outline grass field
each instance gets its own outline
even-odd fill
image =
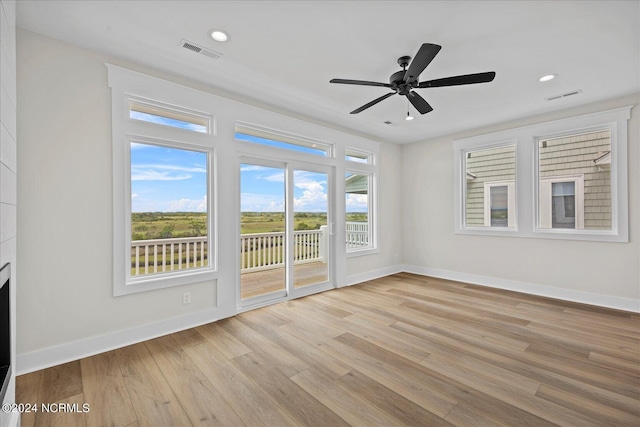
[[[195,237],[207,235],[207,214],[190,212],[145,212],[143,213],[132,213],[132,240],[142,240],[166,238]],[[241,234],[275,232],[284,231],[285,217],[283,212],[243,212],[241,219]],[[327,224],[327,218],[325,213],[300,212],[294,214],[294,230],[313,230]],[[347,214],[347,221],[366,221],[366,213]]]

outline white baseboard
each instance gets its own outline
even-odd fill
[[[598,306],[633,312],[640,312],[640,300],[566,289],[531,283],[465,273],[412,265],[403,265],[402,270],[406,272],[478,285],[514,291],[540,296]]]
[[[338,288],[347,286],[351,286],[357,284],[394,274],[404,271],[403,265],[395,265],[367,272],[349,276],[347,276],[344,284],[338,286]]]
[[[168,319],[158,322],[99,336],[91,337],[26,353],[16,355],[16,366],[17,376],[76,360],[137,343],[219,320],[213,310],[205,310],[178,317]]]

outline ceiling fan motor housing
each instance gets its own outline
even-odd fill
[[[395,90],[398,94],[403,95],[407,95],[418,83],[417,79],[409,83],[404,81],[405,73],[404,69],[395,73],[390,76],[390,81],[391,89]]]

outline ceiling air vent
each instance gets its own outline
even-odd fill
[[[565,98],[571,96],[576,95],[582,93],[582,90],[578,89],[573,91],[562,94],[544,98],[548,101]]]
[[[184,48],[192,51],[199,54],[209,57],[213,59],[219,59],[222,55],[222,54],[205,48],[183,39],[179,45]]]

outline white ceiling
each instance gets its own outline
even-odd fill
[[[580,1],[221,1],[17,1],[17,25],[28,30],[200,82],[291,114],[386,141],[407,143],[640,91],[640,1]],[[442,50],[422,74],[421,80],[494,70],[498,74],[493,82],[479,85],[422,89],[417,90],[435,109],[422,117],[412,107],[416,120],[406,122],[407,98],[396,95],[355,116],[348,112],[388,92],[386,88],[329,84],[331,77],[386,82],[392,73],[401,70],[395,61],[402,55],[413,56],[423,42],[442,45]],[[224,54],[216,61],[179,47],[182,38]],[[230,32],[230,40],[223,45],[208,38],[208,30],[218,27]],[[581,89],[579,95],[548,102],[544,98]],[[540,76],[551,73],[559,76],[547,84],[538,82]]]

